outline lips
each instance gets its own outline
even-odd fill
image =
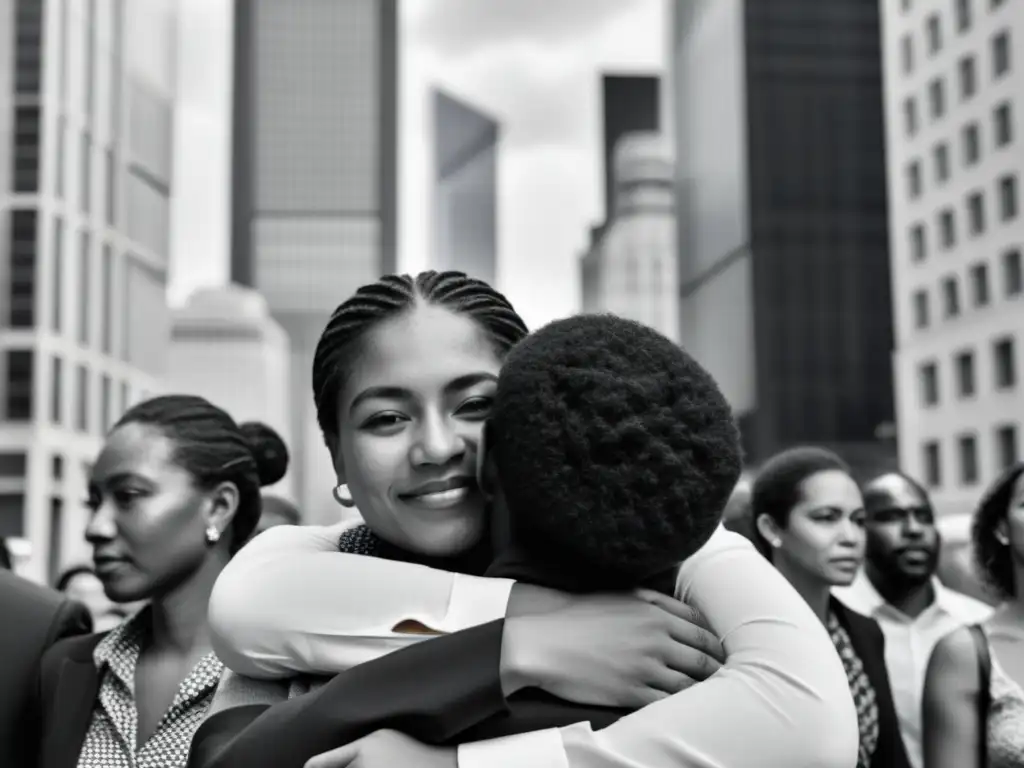
[[[106,555],[95,555],[93,559],[94,565],[97,572],[107,571],[111,570],[128,562],[126,557]]]
[[[475,478],[467,476],[458,476],[445,479],[427,482],[410,491],[400,494],[403,499],[412,499],[441,494],[461,489],[470,489],[476,486]]]

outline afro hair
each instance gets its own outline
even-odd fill
[[[507,502],[516,546],[538,562],[572,568],[587,574],[595,588],[628,588],[673,568],[705,544],[721,521],[723,511],[741,473],[741,448],[731,408],[710,374],[673,342],[645,325],[610,315],[581,315],[553,322],[529,336],[512,350],[501,372],[489,427],[497,477]]]

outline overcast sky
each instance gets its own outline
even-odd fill
[[[438,85],[494,115],[503,125],[499,172],[499,284],[532,327],[576,310],[579,300],[577,261],[591,225],[603,215],[600,168],[599,74],[603,71],[659,72],[662,64],[664,0],[405,0],[401,3],[400,268],[415,271],[427,265],[429,170],[428,96],[431,86]],[[177,304],[196,286],[224,282],[227,273],[230,64],[230,0],[181,0],[184,10],[176,176],[177,202],[171,298]]]

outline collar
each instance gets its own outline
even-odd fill
[[[109,668],[129,690],[134,690],[134,672],[149,625],[150,610],[148,606],[136,614],[109,631],[97,645],[93,652],[93,659],[98,674],[101,678],[105,668]]]
[[[838,597],[851,609],[866,616],[874,616],[880,609],[893,614],[908,622],[915,621],[886,601],[873,584],[862,568],[849,587],[834,590],[834,594]],[[946,587],[934,574],[930,580],[934,596],[933,602],[925,611],[937,610],[947,614],[958,615],[959,595]]]

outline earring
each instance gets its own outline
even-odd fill
[[[996,531],[994,535],[998,543],[1002,546],[1009,546],[1009,538],[1004,532],[1000,531]]]
[[[206,530],[206,540],[209,545],[215,545],[219,540],[222,534],[212,522]]]
[[[355,505],[347,484],[340,484],[332,489],[332,494],[336,502],[343,507],[350,508],[354,507]]]

